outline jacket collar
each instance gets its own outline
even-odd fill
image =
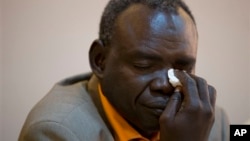
[[[90,95],[93,100],[94,103],[97,108],[97,109],[105,123],[112,134],[114,135],[113,129],[112,129],[110,124],[107,118],[101,102],[100,97],[98,90],[98,86],[99,82],[98,78],[93,74],[91,74],[91,76],[88,82],[87,87],[87,91],[88,91]]]

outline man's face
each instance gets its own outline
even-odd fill
[[[147,7],[147,6],[137,4],[130,7],[120,15],[116,22],[116,23],[112,40],[109,46],[108,45],[109,51],[104,62],[104,67],[103,76],[100,80],[103,92],[110,102],[116,109],[131,125],[144,134],[155,132],[159,129],[159,117],[166,106],[168,99],[173,92],[174,88],[169,84],[167,75],[168,69],[172,68],[181,70],[185,70],[190,73],[194,72],[194,68],[195,64],[197,47],[197,37],[196,28],[190,17],[180,8],[176,11],[172,11],[167,13],[159,10],[154,10]]]

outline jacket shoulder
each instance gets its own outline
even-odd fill
[[[27,140],[24,138],[32,138],[37,137],[36,141],[43,138],[53,138],[50,140],[57,140],[58,137],[68,140],[69,137],[71,141],[78,140],[94,140],[101,137],[108,141],[113,139],[103,120],[99,114],[93,101],[87,90],[88,78],[82,76],[80,77],[70,78],[62,81],[56,84],[48,94],[32,109],[27,118],[20,135],[19,141]]]

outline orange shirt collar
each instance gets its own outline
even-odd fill
[[[128,141],[132,140],[137,139],[141,141],[149,141],[148,139],[144,137],[139,133],[131,126],[128,123],[113,107],[109,102],[105,96],[104,96],[100,85],[98,85],[98,90],[103,107],[104,110],[106,114],[107,118],[115,132],[115,140],[118,141]],[[159,134],[151,141],[158,139],[159,139]]]

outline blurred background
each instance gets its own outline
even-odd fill
[[[51,88],[55,83],[64,78],[73,75],[90,71],[88,60],[88,49],[93,40],[97,38],[99,21],[103,9],[108,0],[0,0],[0,141],[13,141],[17,140],[20,130],[28,113],[31,109]],[[250,0],[185,0],[190,7],[196,19],[199,35],[199,44],[197,68],[196,73],[200,76],[206,78],[208,82],[217,88],[217,105],[225,109],[232,124],[240,124],[245,122],[250,116]]]

